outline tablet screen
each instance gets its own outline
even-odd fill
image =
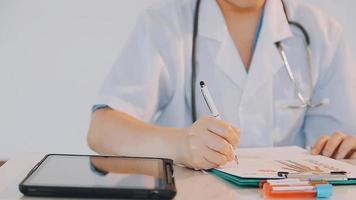
[[[60,187],[103,188],[152,189],[159,188],[160,184],[165,178],[165,174],[163,168],[163,161],[158,159],[142,159],[113,157],[79,156],[52,155],[47,157],[32,175],[25,181],[24,185]]]

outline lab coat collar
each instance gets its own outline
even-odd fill
[[[201,3],[200,9],[199,20],[199,29],[198,34],[207,38],[219,41],[222,41],[224,32],[228,30],[225,24],[225,20],[222,12],[216,0],[203,0]]]
[[[293,35],[285,15],[282,2],[279,0],[266,0],[265,10],[264,12],[262,28],[253,57],[250,71],[248,75],[233,41],[230,35],[222,12],[216,0],[206,0],[202,2],[200,10],[199,29],[199,35],[217,41],[220,47],[217,53],[216,63],[221,69],[239,88],[244,89],[245,87],[247,78],[251,79],[248,84],[252,88],[256,88],[264,83],[262,82],[271,77],[283,64],[276,48],[275,43],[286,39]]]
[[[251,63],[251,67],[249,73],[245,86],[246,95],[254,96],[258,88],[266,84],[266,81],[271,80],[274,74],[281,69],[284,65],[279,52],[275,44],[276,42],[283,41],[293,36],[293,34],[289,25],[284,11],[282,2],[279,0],[266,0],[264,20],[259,40],[258,40],[256,49]]]
[[[262,30],[269,38],[273,43],[280,41],[281,41],[292,36],[293,35],[287,20],[286,13],[284,12],[283,5],[281,0],[266,0],[264,19],[264,22]]]
[[[205,0],[201,2],[199,22],[199,30],[198,34],[212,43],[216,48],[216,57],[215,64],[233,83],[237,85],[242,89],[246,79],[247,74],[235,45],[229,33],[228,28],[226,24],[224,16],[216,0]]]

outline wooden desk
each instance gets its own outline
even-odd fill
[[[175,174],[178,193],[175,199],[192,199],[197,200],[201,199],[206,200],[210,199],[215,200],[222,199],[226,200],[233,199],[233,200],[240,199],[263,199],[258,189],[254,188],[244,188],[233,186],[211,175],[206,175],[200,172],[190,170],[175,166]],[[25,197],[19,192],[18,187],[19,183],[33,166],[44,156],[41,155],[33,155],[29,156],[26,156],[10,159],[4,166],[0,168],[0,199],[7,199],[16,200],[20,199],[25,200],[50,200],[53,198],[33,198]],[[356,186],[334,186],[334,194],[331,199],[354,200],[356,199]],[[348,161],[356,165],[356,160]]]

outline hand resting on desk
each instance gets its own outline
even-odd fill
[[[323,136],[318,140],[314,146],[311,151],[311,153],[315,155],[320,154],[329,157],[337,159],[356,159],[356,136],[351,135],[347,135],[344,133],[340,132],[336,132],[331,136]]]

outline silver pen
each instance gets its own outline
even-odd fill
[[[221,120],[221,118],[216,106],[214,102],[207,86],[204,81],[201,81],[200,84],[201,88],[201,92],[205,102],[210,111],[212,116],[219,120]],[[231,149],[234,153],[236,165],[237,164],[239,163],[238,160],[236,153],[233,146],[231,145],[230,144]]]

